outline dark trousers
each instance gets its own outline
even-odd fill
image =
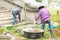
[[[18,12],[12,11],[12,14],[14,18],[13,20],[13,24],[17,23],[17,15],[19,19],[19,22],[21,22],[21,17],[20,12],[16,13]]]
[[[43,31],[45,27],[45,23],[47,23],[49,27],[51,35],[53,34],[53,32],[50,20],[48,20],[44,22],[43,21],[42,26]]]

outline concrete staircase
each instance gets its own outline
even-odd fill
[[[2,9],[4,8],[0,9],[0,25],[8,25],[12,24],[12,21],[13,17],[10,10],[6,9]]]
[[[4,26],[8,26],[7,25],[9,26],[12,25],[13,17],[12,12],[11,14],[11,10],[5,9],[1,8],[3,9],[0,9],[0,25]],[[18,19],[17,17],[18,24],[20,24],[18,20]],[[22,19],[24,20],[24,16]],[[21,12],[22,16],[24,15],[22,14]]]

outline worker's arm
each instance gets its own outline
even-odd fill
[[[41,12],[39,12],[35,18],[35,20],[38,20],[40,18],[41,14]]]

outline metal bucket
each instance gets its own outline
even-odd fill
[[[35,28],[27,28],[29,29],[24,29],[23,32],[24,32],[24,36],[28,37],[29,38],[35,39],[36,38],[40,38],[44,36],[44,30],[40,30]],[[35,30],[39,30],[39,32],[34,32]]]

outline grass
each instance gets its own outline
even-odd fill
[[[51,15],[51,19],[52,21],[60,23],[60,19],[59,21],[60,18],[60,15],[52,14]]]

